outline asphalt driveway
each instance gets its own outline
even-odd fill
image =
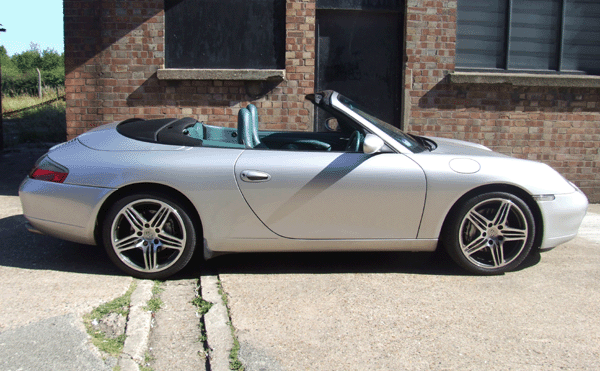
[[[581,232],[581,237],[546,253],[532,255],[521,270],[500,276],[482,277],[467,275],[450,263],[439,260],[436,255],[419,253],[361,253],[251,254],[219,257],[214,260],[227,295],[233,324],[241,345],[240,358],[248,370],[571,370],[600,370],[600,232],[600,208],[593,204]]]

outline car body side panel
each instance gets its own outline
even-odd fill
[[[171,146],[164,146],[168,149],[162,152],[157,146],[154,150],[138,151],[96,151],[80,144],[75,151],[74,145],[60,147],[50,152],[49,157],[70,170],[65,183],[77,185],[109,188],[115,191],[126,186],[138,184],[160,184],[176,189],[188,198],[196,208],[203,223],[204,236],[207,240],[229,238],[275,238],[274,234],[265,227],[252,212],[241,195],[234,177],[233,167],[236,160],[243,150],[237,149],[217,148],[187,147],[183,150],[169,150]],[[94,167],[88,167],[88,161],[93,161]]]
[[[303,239],[387,239],[416,238],[425,198],[425,178],[423,172],[412,160],[401,154],[393,153],[381,153],[374,155],[366,155],[361,153],[248,150],[241,155],[235,166],[236,178],[243,195],[252,209],[267,227],[280,236]],[[250,182],[242,180],[241,173],[249,170],[269,174],[271,178],[266,181]]]
[[[504,157],[472,156],[468,158],[478,162],[481,167],[479,171],[469,174],[458,173],[452,170],[449,164],[451,160],[465,157],[448,154],[438,155],[434,152],[411,155],[414,160],[422,166],[427,176],[428,184],[428,195],[418,238],[439,238],[444,219],[452,207],[463,195],[480,186],[487,185],[509,185],[517,187],[532,195],[557,194],[573,194],[575,190],[562,176],[545,164],[526,160]],[[576,233],[576,227],[572,233]]]
[[[276,239],[226,239],[213,241],[210,251],[204,256],[211,257],[211,252],[275,252],[279,251],[294,252],[321,251],[420,251],[424,252],[429,251],[433,251],[437,248],[438,239],[365,239],[361,240],[353,239],[340,239],[336,240],[328,239],[292,239],[280,237]]]

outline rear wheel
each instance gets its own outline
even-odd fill
[[[531,249],[534,241],[535,231],[535,225],[533,216],[527,204],[519,198],[509,193],[493,192],[480,195],[469,200],[460,206],[444,230],[443,240],[449,254],[459,265],[473,273],[490,275],[503,273],[514,269],[524,261]]]
[[[184,208],[176,201],[168,196],[156,193],[144,193],[125,197],[116,202],[109,210],[103,224],[103,240],[104,246],[110,258],[120,269],[133,276],[146,279],[158,279],[165,278],[181,270],[188,263],[192,256],[196,245],[196,233],[190,218]]]

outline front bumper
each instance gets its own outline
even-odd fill
[[[540,248],[547,249],[555,247],[576,237],[579,228],[587,211],[588,203],[588,198],[579,190],[573,193],[556,195],[553,201],[536,201],[540,209],[544,223],[544,230],[542,242]]]
[[[19,194],[23,209],[23,214],[31,225],[31,230],[73,242],[95,245],[94,231],[97,213],[103,202],[113,190],[108,188],[91,187],[35,180],[28,177],[20,184]]]

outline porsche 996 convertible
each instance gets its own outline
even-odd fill
[[[549,249],[575,238],[589,203],[584,193],[546,164],[505,156],[481,145],[457,140],[409,134],[381,120],[351,100],[332,90],[306,96],[322,114],[325,132],[258,131],[259,119],[255,105],[239,109],[237,128],[214,126],[191,118],[143,120],[135,118],[98,127],[67,142],[55,146],[39,159],[20,187],[19,192],[29,230],[84,244],[103,245],[111,260],[129,275],[151,279],[165,278],[182,269],[200,247],[206,259],[225,253],[291,251],[432,251],[443,247],[456,263],[473,274],[497,274],[516,269],[533,249]]]

